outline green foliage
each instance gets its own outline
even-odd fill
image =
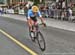
[[[36,5],[40,4],[40,1],[40,0],[29,0],[34,2],[34,5]],[[41,3],[45,3],[45,0],[42,0],[42,2]]]

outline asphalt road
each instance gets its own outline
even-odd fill
[[[15,38],[20,41],[24,44],[26,45],[31,49],[37,53],[39,54],[37,55],[75,55],[74,52],[75,54],[75,32],[68,31],[55,28],[51,27],[44,28],[40,27],[41,31],[43,34],[46,41],[46,50],[43,52],[40,50],[36,43],[33,43],[30,39],[28,33],[28,27],[26,23],[26,22],[19,21],[17,20],[12,20],[14,19],[0,17],[0,29],[2,29],[13,36]]]
[[[6,36],[1,33],[0,34],[0,55],[29,55],[29,53],[20,47],[15,43],[6,37]]]

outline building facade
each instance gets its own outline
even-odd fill
[[[6,6],[7,4],[7,0],[0,0],[0,6]]]
[[[19,2],[27,2],[29,0],[7,0],[9,4],[15,4]]]
[[[27,2],[29,0],[0,0],[0,6],[7,6],[12,4],[16,4],[20,2]]]

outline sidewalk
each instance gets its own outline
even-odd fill
[[[62,29],[71,31],[75,31],[75,23],[72,23],[64,21],[60,21],[47,18],[45,20],[47,21],[45,21],[47,25],[48,26],[49,26]],[[26,17],[22,15],[18,15],[10,14],[5,14],[1,16],[6,17],[7,17],[18,20],[25,21],[26,21]],[[40,23],[40,20],[37,22]]]

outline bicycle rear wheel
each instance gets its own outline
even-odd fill
[[[41,50],[44,51],[46,48],[46,46],[44,38],[41,32],[37,32],[37,35],[36,33],[38,43]]]

